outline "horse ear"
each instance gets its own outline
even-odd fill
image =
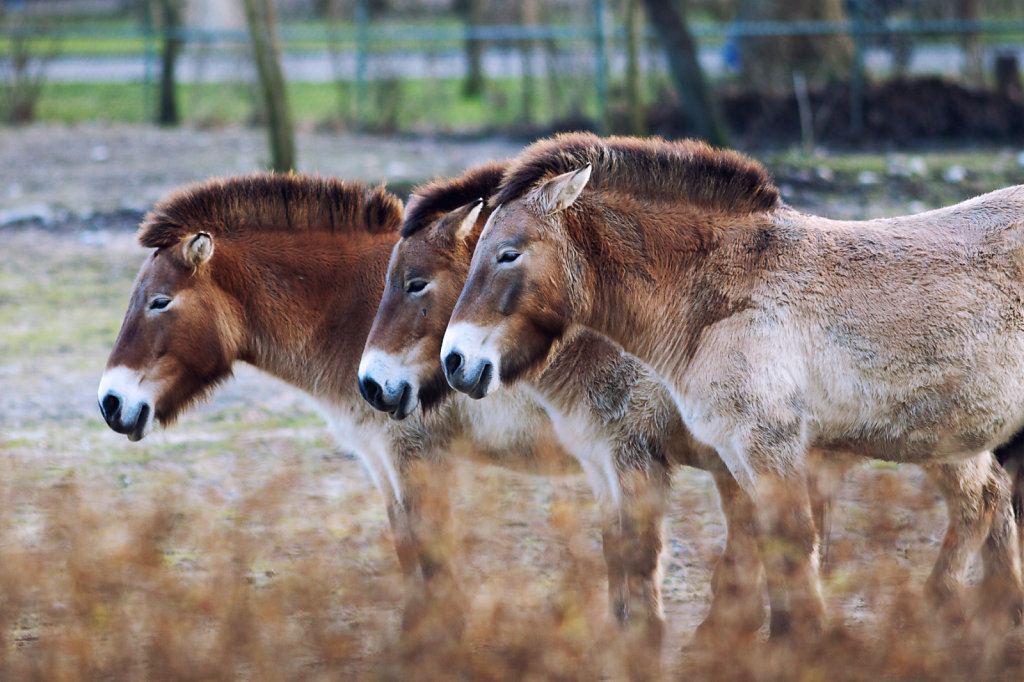
[[[403,211],[406,215],[416,206],[423,200],[423,196],[415,193],[410,193],[410,194],[404,205]]]
[[[468,210],[462,219],[454,235],[458,241],[464,241],[472,232],[480,215],[484,202],[484,198],[480,198],[470,204]]]
[[[561,174],[544,183],[538,190],[538,195],[541,207],[545,214],[549,214],[566,209],[578,198],[590,179],[593,164],[589,163],[576,170]]]
[[[214,250],[214,245],[212,236],[205,232],[199,232],[186,242],[183,249],[183,253],[185,262],[193,267],[197,267],[206,262],[211,258]]]

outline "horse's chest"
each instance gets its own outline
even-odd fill
[[[401,495],[400,479],[396,468],[391,437],[386,427],[383,415],[367,414],[364,409],[321,401],[314,401],[326,421],[328,428],[340,450],[353,454],[362,461],[374,483],[386,497],[391,494],[400,499]]]
[[[506,389],[486,400],[478,401],[459,396],[466,428],[461,439],[463,446],[456,449],[458,455],[511,469],[533,473],[560,474],[578,471],[573,459],[567,455],[555,436],[550,419],[540,406],[516,389]]]

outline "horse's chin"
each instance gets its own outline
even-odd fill
[[[438,367],[436,371],[431,374],[427,380],[421,383],[417,396],[418,402],[424,413],[427,413],[443,404],[448,397],[452,394],[453,390],[448,383],[442,370]]]
[[[414,398],[407,406],[404,401],[398,405],[393,410],[386,412],[386,413],[393,421],[401,421],[407,418],[412,412],[416,408],[417,402]]]
[[[393,420],[400,421],[409,416],[419,403],[416,390],[412,389],[409,384],[405,384],[404,388],[394,409],[387,412],[388,416]]]
[[[558,343],[563,336],[565,330],[561,328],[556,329],[541,327],[537,327],[535,331],[536,336],[516,345],[513,349],[504,351],[499,362],[499,379],[502,386],[508,387],[520,381],[533,381],[541,375],[547,366]]]
[[[144,438],[150,430],[151,422],[151,409],[148,404],[144,404],[141,408],[135,423],[127,433],[127,438],[132,442],[137,442]]]

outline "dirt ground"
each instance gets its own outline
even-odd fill
[[[140,211],[172,188],[210,175],[251,171],[261,163],[264,141],[259,131],[174,131],[99,126],[0,129],[0,273],[0,458],[7,477],[0,484],[0,583],[1,669],[26,679],[139,679],[162,669],[172,678],[305,679],[382,678],[397,628],[401,586],[382,501],[359,464],[331,443],[321,420],[298,391],[243,365],[214,398],[136,445],[106,429],[96,409],[96,385],[121,320],[134,275],[145,255],[131,235]],[[588,597],[581,657],[602,660],[604,584],[600,570],[570,573],[570,567],[602,565],[597,512],[583,479],[540,479],[467,464],[457,470],[456,515],[464,558],[463,576],[472,606],[468,636],[480,652],[512,647],[492,621],[500,613],[540,628],[561,600],[567,580]],[[887,598],[905,589],[918,596],[942,538],[945,506],[917,468],[865,463],[850,472],[835,503],[825,592],[831,620],[864,629],[888,612]],[[679,470],[667,530],[664,594],[668,628],[664,651],[669,678],[685,668],[688,654],[682,652],[708,605],[710,572],[724,540],[724,525],[710,477],[693,470]],[[298,139],[304,169],[375,182],[385,178],[409,181],[458,172],[476,161],[515,154],[520,143],[500,140],[457,142],[305,134]],[[151,544],[159,549],[155,560],[138,554]],[[615,668],[598,666],[603,677],[616,678]],[[818,195],[811,203],[827,205],[830,198]]]

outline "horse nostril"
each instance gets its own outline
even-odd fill
[[[101,414],[108,423],[116,419],[120,415],[122,403],[120,397],[112,393],[107,393],[102,400],[100,404]]]
[[[372,405],[375,406],[379,405],[382,393],[381,387],[374,379],[367,377],[359,379],[359,384],[360,392],[364,399]]]
[[[447,356],[444,362],[446,371],[448,376],[452,376],[463,366],[464,360],[462,354],[452,350]]]

